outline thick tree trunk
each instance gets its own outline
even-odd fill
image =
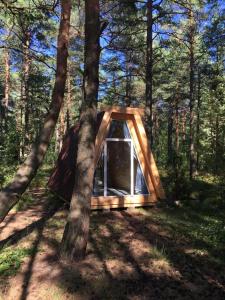
[[[60,114],[60,118],[59,131],[60,135],[59,146],[59,150],[61,150],[63,144],[63,140],[65,132],[65,118],[64,107],[62,107]]]
[[[66,129],[67,131],[70,127],[71,121],[71,113],[72,115],[71,108],[72,110],[71,101],[71,70],[70,64],[68,61],[68,65],[67,80],[67,89],[66,106]]]
[[[69,33],[70,21],[71,5],[71,0],[61,0],[61,6],[62,6],[57,48],[57,60],[56,77],[49,112],[45,120],[38,139],[36,143],[33,146],[30,153],[24,162],[19,168],[12,182],[1,191],[0,196],[0,222],[4,219],[10,209],[18,202],[20,197],[25,191],[34,177],[46,154],[50,141],[53,134],[63,100],[65,88],[66,80]]]
[[[148,139],[149,137],[151,147],[153,147],[153,100],[152,91],[153,79],[152,81],[153,75],[153,15],[152,17],[153,4],[152,0],[148,0],[147,3],[147,38],[146,65],[146,108],[147,122],[149,127],[148,134]]]
[[[94,167],[95,132],[96,118],[96,110],[99,80],[99,62],[100,48],[99,41],[100,33],[99,10],[99,0],[92,0],[94,1],[85,0],[85,11],[86,15],[85,24],[85,59],[84,82],[84,99],[81,116],[78,143],[78,148],[76,166],[76,177],[70,208],[68,219],[64,232],[61,247],[61,257],[70,261],[82,259],[85,255],[89,230],[90,206],[93,185]]]

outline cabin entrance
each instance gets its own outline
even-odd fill
[[[92,209],[147,206],[151,205],[160,199],[165,199],[165,195],[151,150],[148,145],[148,141],[142,119],[144,115],[144,110],[139,108],[119,107],[110,107],[104,109],[97,114],[94,167],[93,190],[90,204]],[[58,159],[56,167],[48,183],[49,188],[66,200],[70,201],[72,195],[76,172],[76,156],[79,128],[79,123],[69,131]]]
[[[94,196],[124,196],[128,195],[132,196],[141,194],[145,196],[149,194],[142,170],[135,151],[134,144],[125,121],[112,120],[108,135],[104,142],[104,144],[94,177],[94,187],[93,192]]]

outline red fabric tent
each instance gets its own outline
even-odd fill
[[[76,172],[76,160],[78,141],[79,121],[74,127],[70,128],[66,136],[65,137],[63,145],[58,158],[56,164],[55,168],[49,180],[47,185],[49,189],[53,192],[57,194],[65,200],[70,201],[72,194],[75,180]],[[105,112],[101,112],[97,114],[96,135],[99,128],[103,117]]]

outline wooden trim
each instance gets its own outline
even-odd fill
[[[116,112],[112,112],[111,117],[112,120],[123,120],[125,121],[131,119],[133,116],[133,114],[120,113]]]
[[[142,108],[125,107],[115,106],[102,106],[101,108],[100,106],[100,111],[119,113],[126,114],[133,114],[131,115],[137,114],[141,115],[141,116],[145,114],[145,110]]]
[[[95,144],[95,168],[96,168],[99,158],[100,157],[102,148],[104,143],[103,143],[105,138],[107,134],[110,123],[111,116],[111,112],[107,111],[104,114],[102,121],[97,134]]]
[[[151,177],[143,154],[142,151],[139,140],[138,139],[137,134],[135,130],[134,123],[133,125],[134,120],[127,120],[127,124],[131,135],[132,141],[133,139],[135,149],[141,166],[147,185],[149,192],[155,196],[155,191],[154,187],[152,183]],[[156,201],[156,196],[155,199]]]
[[[134,116],[135,122],[134,122],[136,129],[136,130],[141,147],[146,160],[151,177],[153,185],[154,185],[157,196],[161,199],[165,199],[166,198],[164,190],[162,186],[158,170],[153,156],[148,144],[148,141],[143,122],[142,123],[141,117],[137,114],[135,115]]]
[[[151,151],[149,147],[147,137],[141,117],[144,113],[144,109],[124,107],[108,107],[101,110],[106,112],[104,115],[96,137],[95,160],[95,168],[100,156],[103,145],[109,129],[110,124],[112,119],[122,120],[126,120],[128,125],[138,158],[141,165],[150,195],[119,196],[109,196],[91,197],[91,209],[109,208],[130,207],[135,207],[149,205],[156,202],[158,198],[165,199],[165,193],[161,183],[157,167]]]
[[[91,199],[91,207],[92,209],[103,208],[111,208],[128,207],[132,206],[136,207],[138,206],[142,206],[152,203],[150,204],[156,203],[155,197],[152,195],[136,195],[132,196],[129,195],[125,196],[111,196],[103,197],[105,196],[93,197]]]

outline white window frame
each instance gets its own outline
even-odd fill
[[[111,141],[116,142],[129,142],[130,144],[130,176],[131,180],[130,185],[130,196],[134,196],[134,149],[133,140],[130,138],[106,138],[104,144],[104,195],[105,197],[108,196],[107,193],[107,180],[108,182],[107,173],[107,142]]]

